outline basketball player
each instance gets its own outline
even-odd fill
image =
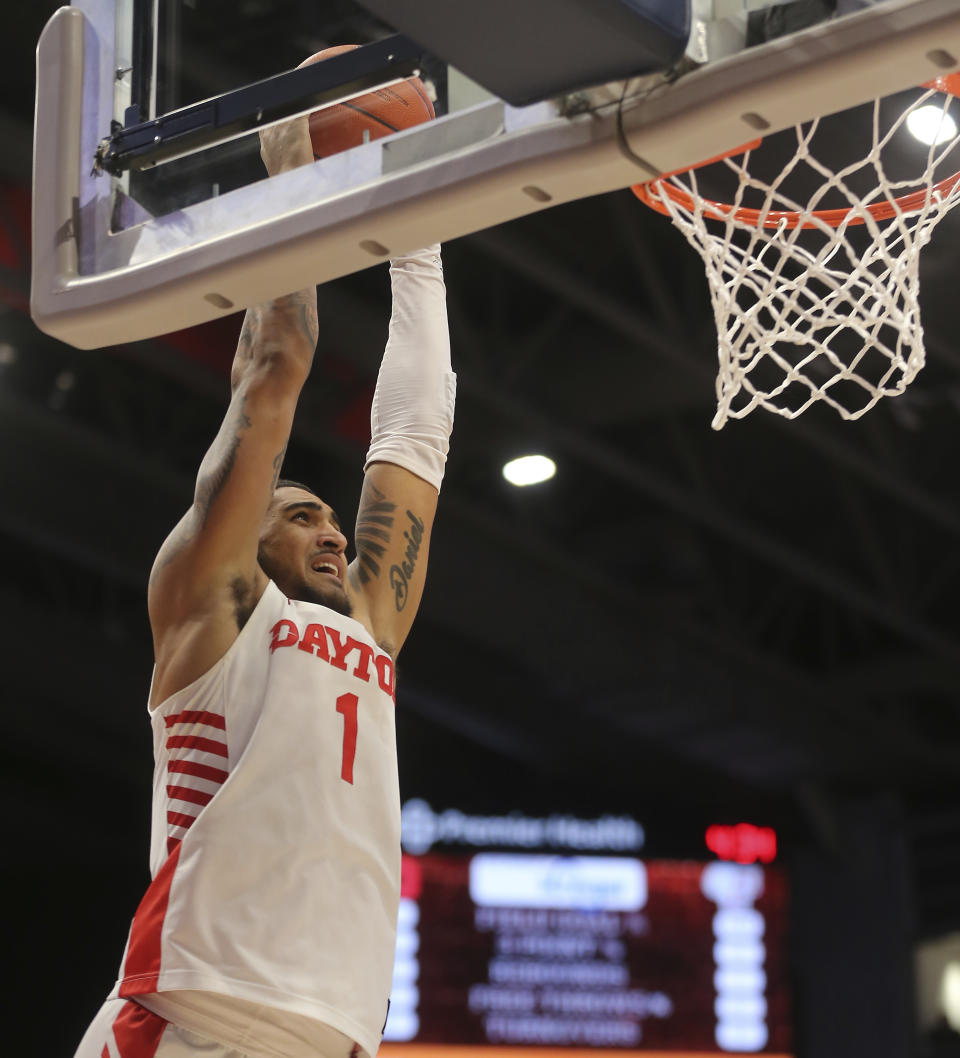
[[[162,545],[149,582],[149,608],[156,662],[149,702],[156,758],[151,843],[152,882],[134,917],[118,982],[79,1046],[77,1058],[336,1058],[376,1054],[386,1017],[392,972],[400,878],[400,819],[394,722],[394,663],[421,601],[432,524],[451,431],[454,393],[439,247],[391,261],[393,313],[371,413],[372,432],[356,526],[356,557],[347,565],[347,539],[332,507],[308,487],[280,480],[280,470],[301,388],[309,375],[318,333],[315,290],[303,291],[247,311],[232,370],[232,398],[223,423],[199,470],[193,505]],[[262,154],[271,176],[314,160],[305,117],[262,134]]]

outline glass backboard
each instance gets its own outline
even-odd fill
[[[81,0],[55,13],[39,41],[34,172],[33,317],[41,329],[79,347],[91,348],[144,338],[200,323],[311,283],[323,283],[429,242],[450,240],[560,203],[624,187],[704,160],[758,135],[922,82],[960,65],[960,10],[954,0],[814,1],[782,6],[759,0],[695,0],[686,44],[667,68],[572,89],[525,105],[513,105],[484,88],[444,56],[419,49],[415,64],[435,98],[437,119],[267,180],[259,161],[256,128],[234,126],[217,142],[190,144],[161,161],[107,171],[93,164],[99,148],[119,128],[161,120],[293,68],[306,55],[330,43],[385,41],[395,29],[347,0],[332,5],[270,4],[273,18],[257,22],[257,5],[216,7],[179,0]],[[239,58],[218,37],[218,23],[249,20]],[[284,110],[285,115],[315,109],[316,85]],[[268,31],[288,40],[287,52],[256,46]],[[324,25],[300,17],[311,7],[329,7]],[[328,86],[324,101],[339,98]]]

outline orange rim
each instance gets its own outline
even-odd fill
[[[762,211],[703,198],[703,214],[718,220],[733,220],[749,226],[771,228],[816,228],[820,226],[812,218],[831,227],[863,225],[866,219],[854,207],[804,212],[792,211]],[[665,215],[670,215],[663,196],[692,212],[696,212],[696,204],[691,194],[683,189],[665,182],[668,177],[700,168],[756,148],[763,142],[761,137],[693,166],[663,174],[657,179],[631,186],[633,193],[649,207]],[[876,221],[890,220],[899,212],[908,213],[918,210],[935,194],[948,195],[960,182],[960,171],[933,186],[930,190],[924,189],[894,199],[867,205],[864,210]],[[939,77],[921,86],[960,98],[960,72]]]

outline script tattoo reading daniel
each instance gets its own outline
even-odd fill
[[[396,504],[386,499],[385,495],[374,486],[369,485],[374,498],[363,500],[356,524],[355,537],[358,561],[357,566],[357,577],[361,585],[365,585],[380,575],[381,567],[380,563],[390,542],[395,520]],[[409,582],[413,575],[425,532],[425,522],[408,509],[405,513],[409,524],[402,534],[406,542],[403,556],[399,564],[392,564],[389,570],[389,582],[394,591],[396,611],[404,610],[409,593]]]
[[[406,515],[410,522],[410,527],[404,531],[403,535],[407,542],[404,557],[399,565],[392,565],[389,574],[391,586],[395,593],[395,601],[397,612],[402,611],[407,602],[408,592],[408,583],[413,574],[424,535],[424,522],[407,509]]]

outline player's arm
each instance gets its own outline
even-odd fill
[[[159,675],[168,664],[202,673],[223,651],[209,619],[242,603],[240,596],[263,592],[257,558],[259,536],[288,440],[300,391],[309,373],[317,339],[315,287],[248,309],[231,370],[231,402],[216,438],[200,464],[192,506],[162,545],[152,572],[148,597]],[[263,156],[271,175],[313,160],[305,118],[263,134]],[[214,658],[198,657],[207,647],[198,647],[205,637]]]
[[[430,537],[453,421],[455,378],[451,368],[444,281],[438,245],[391,261],[393,306],[390,329],[371,410],[371,438],[355,533],[356,555],[348,574],[348,584],[359,615],[363,613],[378,642],[395,655],[406,639],[420,603],[424,585]]]
[[[256,567],[259,535],[288,439],[299,394],[309,372],[317,334],[315,291],[307,290],[250,308],[246,314],[231,372],[231,400],[222,424],[198,471],[192,506],[161,547],[151,578],[151,612],[161,623],[189,615],[208,601],[212,590],[239,577],[250,581]]]

